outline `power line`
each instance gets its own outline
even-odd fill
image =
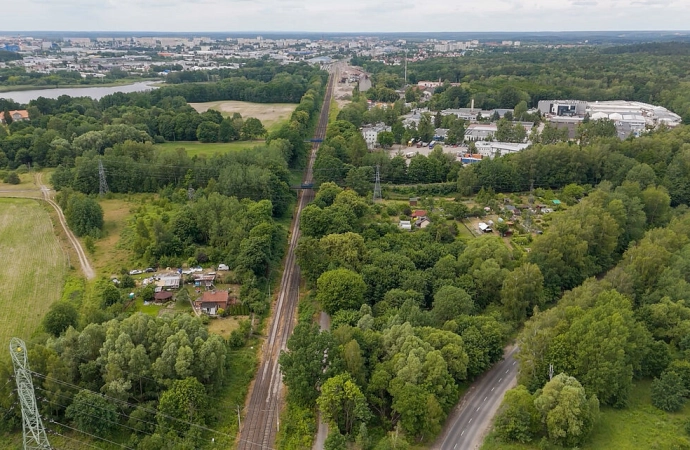
[[[172,420],[206,431],[217,434],[235,441],[236,437],[210,428],[168,415],[152,409],[130,403],[126,401],[95,392],[85,388],[60,380],[42,374],[37,372],[31,371],[32,374],[39,377],[77,390],[90,392],[95,395],[99,395],[112,401],[127,405],[132,408],[137,408],[142,411],[171,420]],[[240,441],[269,450],[275,450],[275,449],[244,439],[240,439]]]
[[[91,437],[97,439],[101,440],[128,450],[135,450],[135,449],[108,439],[104,438],[98,436],[84,431],[77,428],[74,428],[60,423],[50,418],[49,422],[57,425],[83,434]]]
[[[153,434],[142,430],[138,430],[136,429],[121,423],[118,421],[113,421],[101,416],[96,416],[87,413],[83,411],[79,411],[78,414],[83,414],[93,418],[105,421],[133,431],[137,433],[146,434],[150,436]],[[39,397],[44,403],[46,402],[66,409],[69,406],[52,401],[45,397]],[[99,407],[96,405],[86,403],[86,405],[97,408],[104,411],[114,412],[101,407]],[[129,418],[129,416],[113,411],[117,414]]]
[[[100,450],[100,447],[97,447],[85,441],[83,441],[76,439],[70,437],[57,432],[51,429],[47,428],[46,429],[46,430],[49,434],[53,434],[69,440],[71,441],[78,442],[81,444],[86,445],[92,448]]]

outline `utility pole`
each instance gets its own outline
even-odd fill
[[[377,163],[376,167],[375,182],[373,197],[373,202],[375,203],[382,200],[382,196],[380,180],[380,167]]]
[[[29,368],[27,351],[25,343],[20,339],[16,338],[12,338],[10,342],[10,352],[13,363],[17,388],[17,392],[21,405],[23,424],[23,450],[52,450],[38,410],[34,390],[31,374]]]
[[[109,191],[108,187],[104,168],[102,163],[102,159],[99,158],[98,166],[99,176],[99,195],[102,196],[108,192]]]
[[[238,425],[238,433],[240,432],[241,428],[240,408],[239,406],[240,405],[236,405],[237,409]]]

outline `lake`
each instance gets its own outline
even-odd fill
[[[21,91],[0,92],[0,98],[10,99],[22,104],[25,104],[40,97],[55,99],[63,95],[67,95],[73,97],[90,97],[97,100],[107,95],[119,92],[126,93],[146,91],[157,88],[152,80],[145,82],[139,82],[131,84],[118,86],[102,87],[95,86],[91,87],[77,87],[50,89],[41,89]]]

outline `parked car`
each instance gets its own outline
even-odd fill
[[[218,271],[228,271],[229,269],[229,267],[225,264],[219,264],[217,268]]]
[[[155,269],[150,267],[144,270],[146,271],[143,271],[147,273],[151,273],[155,272]]]
[[[129,271],[129,275],[137,275],[143,273],[141,270],[136,269]]]

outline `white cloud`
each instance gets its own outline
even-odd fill
[[[105,31],[302,31],[333,32],[446,31],[553,31],[580,30],[655,30],[688,28],[686,19],[690,14],[690,3],[685,0],[526,0],[484,0],[477,2],[450,0],[437,0],[432,2],[358,0],[63,0],[25,0],[4,2],[0,19],[0,29],[7,31],[36,30]]]

